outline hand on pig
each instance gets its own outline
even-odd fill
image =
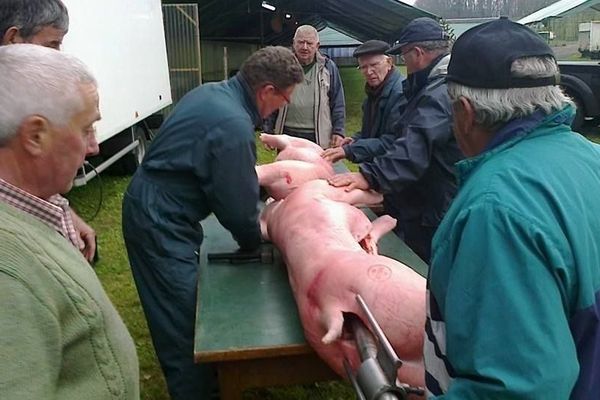
[[[321,157],[325,160],[329,162],[334,163],[345,158],[346,158],[345,152],[342,147],[334,147],[332,148],[326,149],[321,155]]]
[[[345,187],[346,192],[355,189],[369,190],[370,186],[368,182],[361,173],[350,172],[352,173],[348,173],[338,174],[334,175],[328,179],[329,184],[335,187]]]

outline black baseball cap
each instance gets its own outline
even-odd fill
[[[381,55],[385,54],[390,48],[389,44],[383,41],[379,40],[368,40],[355,49],[352,56],[357,58],[361,56],[368,55],[377,55],[381,54]]]
[[[525,57],[544,56],[554,57],[553,51],[539,35],[524,25],[511,21],[505,17],[479,25],[468,30],[459,37],[454,44],[448,69],[447,80],[471,87],[482,88],[497,88],[501,89],[535,87],[554,85],[559,84],[559,73],[555,76],[538,78],[522,77],[517,78],[511,76],[511,64],[517,59]]]
[[[388,52],[388,54],[399,54],[401,47],[411,43],[444,40],[449,40],[449,35],[437,21],[431,18],[425,17],[421,17],[413,20],[407,25],[401,33],[396,43]]]

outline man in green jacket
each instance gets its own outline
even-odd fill
[[[0,45],[7,45],[23,43],[29,43],[60,50],[64,36],[68,33],[69,18],[67,9],[60,0],[1,0],[0,5]],[[79,239],[75,244],[90,262],[96,257],[96,234],[93,228],[89,225],[71,209],[70,213]],[[94,134],[88,142],[88,155],[96,155],[99,151],[99,146]]]
[[[105,293],[95,273],[75,245],[78,238],[69,216],[68,202],[53,195],[67,192],[84,160],[94,135],[93,125],[100,117],[95,79],[84,65],[73,57],[45,47],[27,44],[0,47],[0,110],[0,285],[0,397],[4,400],[54,399],[67,400],[135,400],[139,398],[138,362],[134,343],[121,319]]]
[[[425,344],[426,385],[432,399],[474,399],[565,399],[590,400],[600,397],[600,244],[600,148],[569,128],[575,112],[572,101],[563,94],[558,84],[559,71],[551,49],[538,35],[525,26],[502,18],[473,28],[460,36],[454,46],[448,70],[448,91],[453,104],[454,130],[458,143],[468,158],[457,164],[460,185],[458,194],[435,234],[428,283],[428,302]]]
[[[213,213],[224,227],[230,231],[242,250],[252,250],[258,247],[261,240],[258,219],[259,186],[256,171],[255,129],[264,118],[289,101],[295,86],[303,79],[303,70],[291,50],[281,47],[266,47],[256,52],[247,59],[236,76],[226,81],[203,85],[185,95],[163,125],[127,189],[123,202],[123,233],[133,274],[158,357],[165,375],[171,399],[209,399],[213,380],[207,367],[193,364],[193,346],[198,262],[195,254],[203,240],[201,221]]]

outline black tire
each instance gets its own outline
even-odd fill
[[[106,172],[112,175],[122,176],[131,175],[135,172],[142,161],[148,145],[148,134],[145,128],[141,124],[137,124],[109,139],[101,145],[101,155],[106,160],[131,143],[137,139],[139,142],[138,146],[129,153],[125,155],[109,167]]]

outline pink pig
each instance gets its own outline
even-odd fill
[[[267,147],[279,149],[279,153],[275,162],[256,167],[259,184],[267,189],[268,193],[276,200],[284,198],[292,191],[304,183],[316,179],[326,179],[332,176],[334,172],[332,164],[321,157],[323,149],[314,143],[307,140],[284,135],[261,134],[260,139]]]
[[[360,294],[369,306],[398,355],[404,362],[398,373],[399,381],[416,386],[424,386],[424,371],[422,359],[423,335],[425,320],[425,279],[400,262],[377,254],[376,241],[395,226],[396,220],[386,215],[371,222],[362,211],[350,204],[372,204],[378,202],[373,193],[356,190],[348,193],[319,181],[304,184],[283,200],[269,204],[262,213],[261,218],[269,238],[280,250],[288,268],[289,279],[297,304],[306,339],[325,362],[340,375],[344,375],[342,361],[345,356],[356,366],[358,356],[353,343],[343,337],[344,314],[353,313],[366,323],[366,318],[355,300],[356,294]]]

